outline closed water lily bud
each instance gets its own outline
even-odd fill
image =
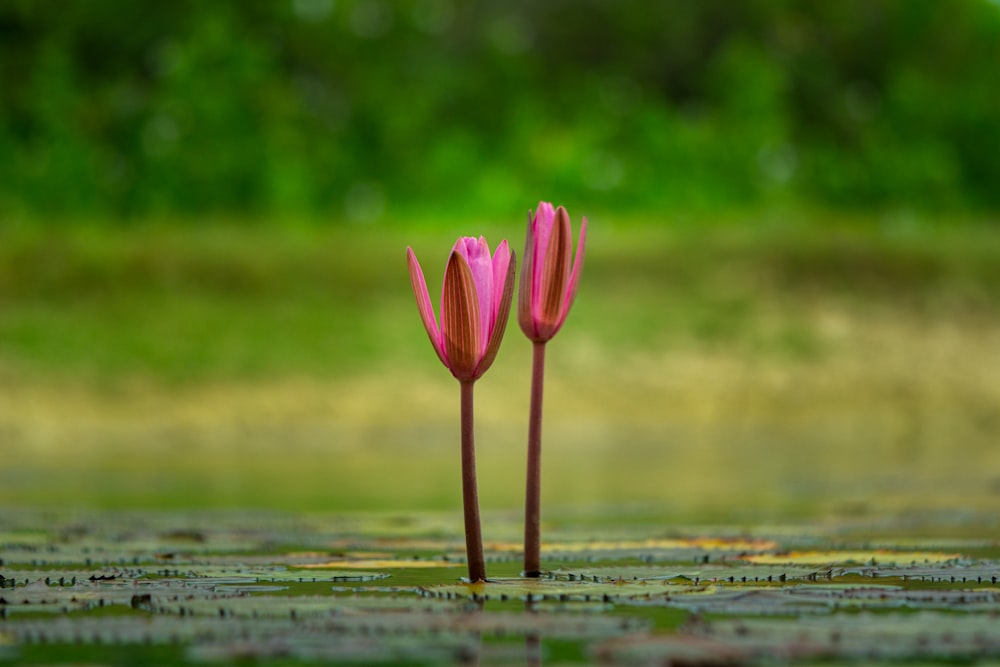
[[[529,218],[519,294],[518,319],[523,332],[532,342],[545,342],[552,338],[563,325],[574,300],[583,263],[587,219],[582,220],[575,259],[573,255],[570,219],[562,205],[554,209],[552,203],[540,202],[534,216]]]
[[[449,256],[444,275],[439,325],[431,302],[422,270],[411,248],[406,249],[411,282],[422,320],[433,347],[444,364],[460,382],[476,380],[492,365],[503,337],[512,301],[516,258],[504,239],[492,256],[485,238],[461,237],[455,244]]]

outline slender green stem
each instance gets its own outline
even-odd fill
[[[545,342],[534,342],[529,418],[525,514],[524,553],[524,577],[540,577],[540,542],[541,446],[542,414]]]
[[[462,484],[467,556],[470,582],[485,581],[486,575],[479,508],[475,456],[473,394],[474,381],[461,381],[461,440]]]

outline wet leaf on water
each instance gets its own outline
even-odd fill
[[[380,637],[470,635],[503,637],[537,635],[568,638],[615,636],[649,627],[646,621],[616,618],[600,614],[489,612],[417,598],[382,600],[364,597],[348,598],[317,596],[306,598],[266,596],[241,600],[228,600],[216,607],[210,600],[179,601],[172,607],[153,606],[155,622],[144,616],[62,616],[51,619],[30,618],[6,621],[3,629],[20,642],[96,641],[103,643],[156,643],[186,641],[204,643],[251,638],[265,643],[274,636],[291,637],[319,634],[337,642],[337,637],[366,635]]]
[[[868,609],[886,608],[891,609],[898,608],[940,610],[952,609],[967,612],[1000,612],[1000,591],[986,590],[916,590],[908,588],[859,587],[845,589],[833,595],[825,596],[822,590],[808,587],[800,587],[789,592],[797,597],[820,600],[826,597],[838,608],[858,607]]]
[[[310,570],[322,570],[334,568],[349,569],[418,569],[463,567],[463,563],[451,561],[427,559],[395,559],[386,558],[382,559],[353,560],[341,559],[321,563],[305,564],[298,567]]]
[[[297,657],[349,661],[353,659],[399,660],[408,657],[414,660],[443,660],[447,663],[465,654],[472,638],[467,633],[442,635],[432,638],[416,634],[394,637],[371,633],[367,636],[341,632],[321,620],[306,622],[289,618],[206,618],[171,616],[157,617],[153,623],[149,618],[124,616],[92,617],[64,617],[49,619],[32,619],[5,623],[5,631],[19,643],[92,643],[118,645],[125,644],[189,644],[191,658],[227,660],[240,657]]]
[[[944,582],[960,584],[1000,584],[1000,564],[990,563],[969,564],[961,562],[938,565],[895,566],[892,565],[846,568],[842,568],[842,572],[846,574],[850,573],[868,577],[899,577],[905,580],[933,582]]]
[[[701,590],[698,586],[663,581],[651,582],[642,580],[584,581],[580,580],[570,581],[546,578],[537,580],[522,579],[492,580],[486,583],[469,584],[465,583],[428,586],[420,588],[422,595],[437,598],[506,601],[510,600],[576,602],[602,602],[631,597],[661,596],[669,593],[692,592]]]
[[[593,652],[602,664],[653,665],[701,665],[708,667],[716,665],[725,667],[742,664],[754,656],[747,648],[733,645],[711,638],[693,636],[674,633],[651,635],[631,635],[607,640],[597,645]],[[792,657],[793,647],[784,647],[781,658]]]
[[[551,542],[543,545],[543,559],[548,563],[605,561],[614,560],[629,560],[647,563],[704,563],[751,554],[761,553],[778,548],[778,544],[772,540],[739,538],[706,537],[702,538],[666,538],[572,541]],[[519,552],[524,546],[519,543],[501,546],[512,552]]]
[[[203,580],[208,583],[238,583],[283,582],[311,583],[316,582],[343,582],[354,581],[359,582],[374,581],[391,577],[389,573],[364,571],[353,569],[332,569],[328,568],[312,569],[289,569],[282,566],[261,566],[245,567],[229,565],[196,565],[191,567],[158,570],[155,574],[163,577],[184,579],[194,581]],[[345,568],[344,563],[336,563],[337,568]]]
[[[191,516],[162,513],[58,518],[0,511],[0,622],[0,643],[183,643],[192,661],[283,658],[322,661],[452,663],[493,655],[500,664],[516,664],[539,638],[570,641],[583,655],[612,664],[695,661],[701,664],[768,661],[797,657],[857,659],[899,639],[902,657],[923,657],[918,647],[945,648],[927,655],[945,658],[1000,656],[1000,651],[976,638],[1000,615],[999,564],[960,557],[941,541],[886,543],[877,548],[834,549],[823,535],[776,531],[783,542],[742,537],[645,538],[636,526],[613,531],[620,539],[583,539],[565,527],[546,545],[544,561],[560,568],[539,579],[499,578],[484,584],[455,584],[464,563],[460,516],[409,521],[404,515],[379,519],[258,516],[248,513]],[[490,529],[505,540],[486,543],[490,572],[517,572],[521,546],[512,522],[501,522]],[[867,652],[851,653],[839,647],[856,634]],[[689,619],[680,634],[650,633],[650,625],[674,627]],[[949,650],[949,636],[963,649]]]
[[[71,585],[48,584],[42,579],[4,591],[0,599],[0,608],[5,616],[22,615],[35,612],[54,613],[65,613],[117,606],[144,608],[152,606],[154,600],[175,600],[220,599],[242,595],[247,592],[236,586],[224,586],[217,583],[206,585],[202,579],[194,582],[180,579],[122,579],[93,581],[89,579],[82,579]]]
[[[354,613],[363,611],[374,612],[394,610],[429,611],[432,607],[428,604],[421,605],[418,598],[412,597],[404,601],[399,601],[389,598],[302,595],[294,596],[272,595],[244,595],[231,597],[206,597],[194,598],[153,596],[149,608],[156,613],[191,617],[284,618],[302,619],[318,617],[325,618],[344,612]]]
[[[949,553],[910,551],[897,551],[885,549],[869,550],[796,551],[747,555],[742,559],[752,563],[772,565],[777,564],[807,564],[826,567],[847,566],[854,564],[867,565],[912,565],[932,563],[945,563],[958,561],[962,556],[957,553]]]
[[[823,614],[831,612],[831,607],[826,600],[815,600],[807,598],[797,598],[789,595],[786,589],[774,588],[758,588],[750,586],[710,586],[697,593],[687,592],[666,596],[636,597],[618,601],[617,605],[637,607],[668,607],[681,609],[697,614],[742,615],[754,616]]]
[[[963,660],[1000,656],[1000,636],[995,631],[995,620],[989,616],[974,616],[922,612],[914,614],[839,614],[790,618],[738,618],[709,621],[695,620],[677,633],[653,635],[633,635],[610,639],[595,648],[595,654],[610,663],[675,664],[697,659],[697,664],[730,664],[762,660],[819,659],[928,659]]]
[[[75,568],[29,569],[7,568],[0,571],[0,589],[29,585],[41,581],[51,586],[66,586],[86,581],[96,582],[132,581],[147,576],[146,570],[139,568],[114,568],[92,569]]]
[[[961,590],[915,590],[891,586],[824,586],[812,584],[780,587],[762,588],[749,585],[709,587],[696,595],[686,592],[667,596],[621,600],[618,604],[633,606],[665,606],[685,609],[694,613],[748,616],[798,615],[828,614],[844,610],[889,610],[912,609],[995,613],[1000,612],[1000,593],[986,590],[969,591]]]
[[[687,538],[657,538],[606,540],[593,540],[570,542],[551,542],[543,546],[543,552],[587,552],[612,550],[635,551],[658,550],[684,550],[696,552],[749,553],[769,551],[777,548],[779,544],[769,539],[758,539],[715,537],[689,537]],[[518,548],[524,545],[517,544]]]
[[[746,583],[779,583],[787,581],[804,579],[813,580],[827,579],[830,575],[828,570],[813,567],[793,566],[774,566],[750,564],[735,561],[730,563],[710,564],[679,564],[648,566],[619,566],[585,567],[572,570],[560,569],[551,573],[554,578],[569,581],[583,580],[600,581],[635,580],[645,581],[666,580],[686,581],[694,583],[711,582]]]
[[[923,611],[909,614],[841,614],[807,617],[795,620],[781,620],[756,618],[719,620],[692,626],[691,634],[716,640],[725,645],[748,648],[756,655],[776,655],[787,645],[809,646],[812,655],[848,658],[904,659],[922,657],[965,659],[1000,655],[1000,635],[996,631],[996,619],[989,615],[970,615]]]
[[[409,637],[405,636],[361,636],[318,634],[291,634],[275,635],[264,638],[240,638],[218,642],[203,642],[192,645],[187,653],[189,659],[198,662],[225,662],[275,659],[357,664],[469,664],[481,650],[480,642],[474,637],[466,636]]]

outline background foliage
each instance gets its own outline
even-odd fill
[[[546,363],[546,503],[593,516],[630,502],[679,520],[812,516],[997,507],[1000,463],[1000,224],[1000,0],[673,0],[669,1],[231,0],[142,3],[123,0],[4,0],[0,13],[0,504],[166,508],[245,507],[340,510],[457,509],[456,386],[427,344],[407,278],[402,249],[412,245],[435,292],[447,253],[458,233],[508,239],[520,255],[525,211],[542,198],[567,205],[575,225],[589,217],[587,263],[578,301]],[[477,434],[483,507],[509,510],[522,502],[530,346],[512,322],[498,362],[477,388]]]
[[[59,218],[67,216],[314,215],[361,221],[399,215],[510,211],[511,201],[535,202],[539,192],[604,210],[714,209],[787,202],[840,207],[899,207],[983,211],[1000,206],[1000,6],[990,0],[855,0],[825,3],[791,0],[636,2],[567,1],[329,0],[137,3],[126,0],[7,0],[0,9],[0,212]]]

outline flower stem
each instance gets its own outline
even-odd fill
[[[478,497],[475,453],[473,395],[474,381],[461,381],[461,440],[462,484],[467,556],[470,582],[485,581],[486,577]]]
[[[524,577],[540,577],[540,541],[541,440],[545,342],[534,342],[529,418],[525,514],[524,553]]]

